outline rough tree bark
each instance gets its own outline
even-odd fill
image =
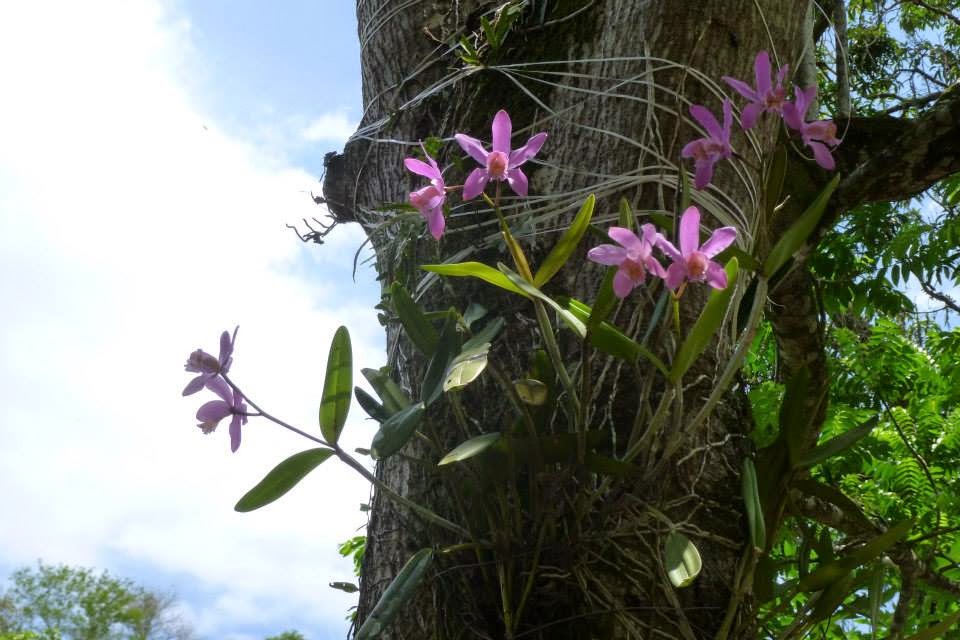
[[[803,49],[801,37],[807,3],[790,0],[540,0],[530,3],[491,67],[451,75],[451,69],[465,67],[451,51],[451,43],[480,29],[480,18],[502,3],[466,0],[452,2],[357,0],[362,61],[364,120],[342,155],[328,157],[323,197],[337,220],[362,223],[374,243],[379,277],[386,289],[396,279],[413,290],[422,275],[415,265],[442,261],[460,252],[470,260],[510,262],[496,242],[490,214],[481,205],[457,209],[439,246],[417,225],[392,225],[381,204],[403,201],[415,183],[401,163],[419,139],[461,131],[486,139],[494,111],[506,107],[513,117],[515,141],[542,129],[551,134],[540,163],[529,166],[531,200],[513,211],[512,223],[523,225],[524,215],[543,214],[527,227],[524,243],[535,263],[587,193],[597,191],[600,220],[610,221],[622,196],[642,210],[673,211],[674,191],[654,185],[669,180],[650,147],[677,163],[681,145],[699,134],[672,115],[688,107],[676,94],[719,112],[719,99],[689,72],[653,61],[658,58],[686,65],[717,82],[722,74],[751,79],[753,55],[760,49],[775,50],[781,62],[795,62]],[[666,456],[657,437],[636,464],[645,471],[607,494],[589,513],[574,517],[558,505],[543,556],[528,606],[514,638],[713,638],[728,616],[733,623],[729,638],[752,637],[754,623],[749,592],[729,606],[747,535],[738,474],[753,421],[742,393],[733,389],[693,433],[684,434],[680,447]],[[462,554],[443,559],[437,572],[383,638],[505,638],[499,595],[477,555]],[[370,515],[358,615],[361,622],[408,557],[424,545],[460,543],[377,494]],[[523,301],[488,286],[463,279],[425,289],[420,301],[433,310],[477,301],[509,321],[491,356],[505,376],[517,378],[530,368],[532,313]],[[808,366],[824,385],[822,336],[809,275],[801,261],[773,292],[767,313],[774,323],[787,370]],[[378,464],[377,475],[395,490],[459,522],[468,518],[472,505],[453,502],[449,488],[455,478],[428,470],[419,460],[436,461],[437,453],[416,439],[402,453]],[[614,543],[602,535],[649,507],[687,525],[704,558],[704,571],[692,587],[675,593],[663,579],[656,522],[622,531]],[[733,169],[721,166],[714,181],[721,192],[715,207],[742,210],[755,247],[768,247],[799,212],[788,207],[774,226],[754,229],[756,203]],[[637,383],[630,374],[615,372],[602,383],[604,403],[593,412],[591,426],[626,437],[633,422]],[[495,386],[483,378],[463,398],[478,433],[501,430],[511,411]],[[731,349],[730,341],[720,339],[687,378],[683,413],[691,416],[703,402]],[[425,365],[394,323],[387,324],[389,360],[401,385],[416,397]],[[592,301],[601,274],[577,259],[553,283],[551,290]],[[891,196],[898,175],[851,182],[843,208],[870,199],[871,189]],[[549,84],[505,73],[502,65],[559,60]],[[954,156],[913,172],[909,189],[928,183],[958,162]],[[631,327],[650,308],[649,295],[618,310],[617,324]],[[792,187],[809,194],[825,183],[825,176],[810,167],[791,179]],[[957,124],[940,120],[908,129],[913,136],[943,136]],[[444,415],[431,416],[427,427],[450,445],[458,441]],[[767,156],[776,142],[774,126],[761,127],[754,153]],[[573,474],[550,486],[559,502],[586,478]],[[688,327],[704,298],[701,290],[685,297],[683,321]],[[505,552],[529,558],[538,530],[518,526],[531,539]],[[847,145],[843,161],[850,170],[870,164]],[[439,161],[448,166],[460,150],[448,143]],[[455,168],[446,173],[450,185],[464,175]],[[606,370],[599,360],[590,371],[598,376]],[[549,194],[569,194],[549,201],[536,199]],[[749,147],[743,137],[734,139],[735,148]],[[822,415],[823,405],[815,404],[811,415]],[[941,110],[956,116],[955,105]]]

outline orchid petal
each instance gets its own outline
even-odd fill
[[[482,143],[478,140],[465,134],[456,133],[454,137],[456,141],[464,152],[466,152],[469,156],[482,165],[486,165],[488,153],[484,149]]]
[[[231,442],[231,452],[236,452],[241,444],[241,422],[242,416],[239,414],[234,414],[229,430]]]
[[[696,157],[698,148],[701,147],[706,139],[705,138],[701,138],[692,141],[688,143],[682,148],[681,153],[681,157],[686,158]]]
[[[404,166],[410,171],[418,175],[432,179],[437,179],[441,178],[439,170],[424,162],[415,158],[404,158]]]
[[[622,299],[626,297],[632,291],[636,284],[629,276],[624,269],[618,269],[613,278],[613,290],[616,296]]]
[[[722,135],[720,139],[729,149],[733,118],[732,110],[733,106],[731,100],[725,98],[723,101],[722,109],[724,120]],[[724,157],[728,157],[725,152]]]
[[[781,113],[784,121],[790,129],[799,130],[803,128],[803,117],[800,113],[795,103],[787,103],[783,105]]]
[[[750,103],[744,107],[741,113],[741,119],[742,125],[745,130],[749,130],[755,126],[757,121],[764,110],[763,105],[758,103]]]
[[[666,277],[666,271],[659,261],[655,258],[651,256],[647,256],[643,261],[649,273],[657,277],[662,278]]]
[[[435,208],[425,214],[428,228],[432,236],[438,241],[441,237],[445,228],[445,219],[441,208]]]
[[[201,374],[191,380],[182,391],[182,396],[188,396],[198,392],[204,388],[207,377],[207,375]]]
[[[785,64],[778,70],[776,82],[778,87],[782,87],[784,81],[788,73],[789,68],[789,64]]]
[[[722,79],[743,97],[752,102],[757,101],[761,98],[754,89],[744,81],[728,76],[723,76]]]
[[[206,381],[205,386],[212,391],[226,402],[231,404],[233,401],[234,395],[232,390],[223,378],[216,376],[208,376]]]
[[[722,139],[723,133],[719,123],[714,115],[705,107],[701,105],[691,105],[689,111],[691,115],[706,130],[710,137],[718,139]]]
[[[703,159],[698,159],[695,164],[695,175],[694,186],[698,189],[704,189],[711,182],[713,175],[713,166],[717,160],[709,158],[705,158]]]
[[[699,235],[700,213],[698,209],[694,206],[690,206],[684,212],[681,217],[679,227],[679,242],[681,254],[685,257],[698,250],[699,244]]]
[[[231,336],[228,331],[223,331],[220,338],[219,362],[221,365],[231,358],[233,347]]]
[[[212,400],[202,405],[198,410],[195,417],[202,422],[216,422],[231,414],[231,407],[227,402],[220,400]]]
[[[627,252],[624,248],[609,244],[603,244],[589,250],[587,254],[587,259],[596,263],[608,266],[615,266],[621,264],[626,257]]]
[[[489,175],[485,169],[477,168],[472,171],[464,183],[463,192],[462,196],[464,200],[469,200],[480,194],[484,189],[489,179]]]
[[[827,170],[833,170],[835,167],[835,161],[828,147],[819,141],[810,141],[808,145],[812,151],[815,159],[818,165]]]
[[[767,51],[761,50],[756,57],[754,66],[757,92],[758,94],[763,95],[769,92],[771,88],[771,69],[769,55]]]
[[[492,150],[502,152],[506,154],[510,153],[512,129],[512,124],[509,115],[505,110],[501,109],[495,114],[492,125]]]
[[[656,246],[658,242],[663,236],[657,231],[653,224],[648,223],[641,226],[641,231],[643,239],[649,246],[650,250],[654,246]]]
[[[507,170],[507,181],[512,190],[519,196],[526,197],[528,193],[528,179],[521,169],[515,168]]]
[[[733,227],[728,226],[717,229],[713,232],[711,236],[699,249],[707,258],[713,258],[733,243],[737,235],[737,230]]]
[[[542,132],[533,136],[521,147],[511,152],[509,156],[509,166],[514,168],[518,167],[537,154],[545,142],[548,136],[546,132]]]
[[[705,276],[705,281],[712,287],[716,289],[726,289],[728,282],[726,272],[722,265],[714,261],[711,261],[708,266]]]
[[[672,290],[676,290],[687,276],[685,263],[681,261],[674,261],[668,268],[664,279],[666,287]]]
[[[608,233],[609,237],[628,250],[637,251],[641,251],[644,245],[632,230],[622,227],[613,226],[609,228]]]
[[[674,262],[683,260],[683,256],[673,243],[661,235],[660,236],[656,245],[662,252]]]

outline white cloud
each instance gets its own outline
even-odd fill
[[[0,72],[5,89],[0,111],[0,292],[0,488],[9,524],[0,528],[0,564],[19,565],[38,559],[106,567],[117,557],[184,578],[211,595],[211,604],[187,602],[185,608],[202,633],[226,638],[234,625],[305,620],[321,628],[344,630],[343,614],[353,599],[325,586],[331,580],[351,580],[351,564],[337,557],[335,546],[366,521],[357,508],[369,495],[365,483],[330,461],[277,503],[252,514],[234,514],[232,504],[280,459],[308,445],[301,439],[257,419],[246,427],[240,452],[230,456],[226,429],[204,438],[194,426],[193,412],[205,398],[180,399],[183,359],[196,346],[215,350],[220,330],[240,324],[233,376],[255,400],[307,429],[313,429],[327,346],[338,323],[350,326],[358,368],[382,363],[381,334],[374,316],[375,286],[348,284],[353,252],[363,239],[358,229],[338,228],[323,247],[303,247],[283,224],[321,213],[306,195],[317,179],[221,132],[210,114],[201,113],[183,86],[194,57],[188,25],[150,0],[105,0],[93,3],[57,2],[6,3],[0,11]],[[357,414],[347,428],[348,446],[365,446],[373,433]],[[341,114],[314,129],[318,138],[336,137],[352,127]]]
[[[351,120],[345,111],[334,111],[332,112],[324,113],[310,121],[302,133],[303,139],[310,142],[322,141],[327,142],[334,142],[341,145],[351,136],[356,129],[357,123]]]

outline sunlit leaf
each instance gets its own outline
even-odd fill
[[[462,443],[448,453],[438,462],[438,466],[442,466],[456,462],[460,462],[476,456],[485,451],[497,441],[501,437],[501,433],[490,433],[472,438]]]
[[[564,265],[577,247],[589,225],[593,215],[596,199],[592,193],[587,198],[569,227],[554,245],[552,249],[543,262],[534,277],[533,284],[539,288],[543,287]]]
[[[293,455],[281,462],[273,469],[254,487],[241,498],[234,507],[237,512],[248,512],[262,507],[278,499],[291,489],[313,470],[334,454],[332,450],[324,447],[306,450]]]
[[[702,569],[702,560],[696,547],[684,534],[674,531],[668,536],[665,546],[664,554],[665,566],[671,583],[678,588],[690,586]]]
[[[336,444],[345,423],[350,407],[351,399],[353,363],[350,337],[347,328],[341,325],[336,331],[329,350],[325,377],[319,412],[319,421],[322,435],[327,442]]]

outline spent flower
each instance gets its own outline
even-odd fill
[[[682,215],[679,226],[679,251],[672,243],[661,235],[656,245],[673,261],[666,271],[665,285],[672,290],[676,290],[686,281],[698,282],[705,281],[713,288],[724,289],[727,285],[727,277],[723,266],[712,259],[730,245],[736,238],[736,229],[732,227],[723,227],[715,230],[707,241],[700,245],[699,237],[700,213],[696,206],[689,206]]]
[[[446,197],[446,187],[441,171],[436,162],[422,146],[427,163],[412,157],[404,159],[404,165],[410,171],[416,174],[430,179],[430,184],[409,194],[409,202],[425,217],[430,234],[439,241],[445,228],[445,220],[443,214],[443,207]]]
[[[462,133],[455,134],[455,139],[462,149],[483,167],[473,170],[466,179],[463,190],[463,198],[467,201],[481,194],[490,180],[507,181],[510,187],[517,195],[524,197],[528,194],[528,179],[519,167],[536,155],[548,137],[546,132],[537,133],[518,149],[511,150],[512,123],[508,113],[502,109],[495,114],[492,125],[492,151],[486,151],[479,140]]]
[[[756,88],[752,87],[745,82],[729,76],[722,76],[723,80],[750,102],[743,109],[741,115],[742,124],[744,129],[751,129],[756,123],[760,115],[764,112],[771,112],[782,114],[784,106],[787,102],[787,92],[783,84],[789,68],[786,64],[777,71],[776,84],[771,83],[771,66],[768,52],[762,49],[756,56],[754,67]]]
[[[637,286],[644,283],[648,272],[660,278],[665,276],[664,268],[652,255],[652,250],[661,237],[652,224],[644,224],[641,229],[641,238],[629,229],[617,226],[609,228],[608,235],[620,246],[608,244],[600,245],[590,250],[587,255],[588,259],[599,264],[619,267],[613,279],[613,292],[620,298],[624,298]]]
[[[690,142],[684,146],[680,155],[685,158],[695,158],[695,179],[694,184],[697,189],[704,189],[712,180],[715,162],[731,157],[733,153],[730,142],[732,122],[732,103],[726,98],[723,102],[723,116],[724,120],[722,128],[712,112],[702,105],[692,105],[689,112],[706,131],[708,135]]]

